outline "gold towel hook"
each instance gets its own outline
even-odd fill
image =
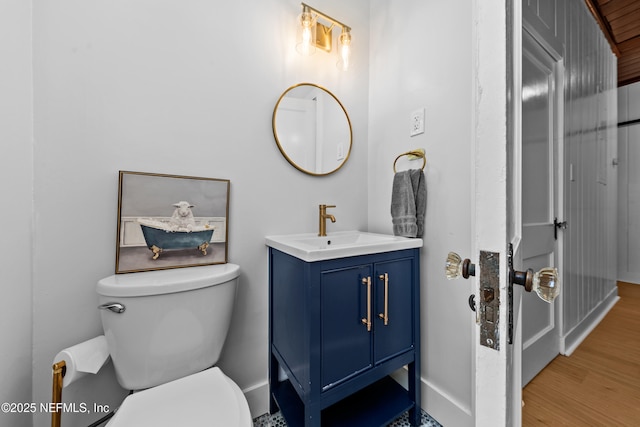
[[[395,174],[396,172],[396,164],[398,160],[399,159],[404,156],[414,156],[420,158],[422,158],[423,162],[422,168],[421,168],[423,171],[426,165],[426,157],[423,149],[418,149],[420,150],[414,150],[403,153],[396,157],[393,164],[393,170]]]

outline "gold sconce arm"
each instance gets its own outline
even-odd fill
[[[312,7],[303,2],[301,4],[303,7],[303,12],[311,11],[317,15],[328,21],[332,24],[329,28],[330,29],[337,25],[346,30],[350,31],[351,29],[350,27],[335,19]]]

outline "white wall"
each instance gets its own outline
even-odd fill
[[[640,226],[640,178],[638,174],[640,170],[640,123],[618,128],[618,183],[618,252],[617,279],[640,284]],[[640,82],[618,88],[618,122],[622,123],[640,119]]]
[[[564,112],[564,218],[567,222],[567,229],[563,231],[564,248],[562,298],[563,310],[562,331],[565,349],[562,353],[570,353],[582,340],[611,306],[617,297],[617,290],[615,273],[616,239],[617,170],[612,161],[617,157],[617,136],[615,130],[617,111],[616,87],[617,77],[616,59],[596,22],[583,1],[573,0],[565,3],[566,11],[564,50],[565,81]]]
[[[464,257],[472,257],[471,203],[473,108],[472,23],[472,3],[468,1],[430,1],[410,0],[399,2],[371,0],[371,29],[369,147],[369,226],[372,231],[391,233],[390,201],[394,159],[400,154],[414,148],[424,148],[426,152],[427,209],[425,225],[424,246],[421,251],[421,298],[423,405],[429,413],[444,425],[472,425],[472,356],[472,334],[475,323],[467,302],[469,295],[474,293],[472,280],[447,281],[444,274],[444,262],[448,251],[456,251]],[[410,112],[423,106],[426,112],[425,134],[409,137]],[[421,167],[419,160],[414,165],[399,160],[398,169]]]
[[[317,206],[321,203],[335,204],[336,224],[329,224],[329,230],[366,229],[368,106],[368,1],[317,0],[313,6],[351,25],[354,42],[354,68],[346,74],[335,69],[335,58],[319,51],[313,58],[302,58],[295,53],[295,18],[301,10],[298,0],[260,0],[224,3],[201,0],[96,0],[58,0],[34,3],[33,19],[35,140],[34,163],[33,307],[27,300],[20,301],[20,312],[33,310],[33,402],[47,402],[50,398],[52,358],[60,349],[102,333],[94,289],[96,281],[114,272],[118,170],[131,170],[230,179],[229,261],[241,265],[240,289],[231,331],[219,366],[250,395],[254,416],[266,411],[267,351],[267,255],[263,236],[277,233],[314,232],[317,226]],[[277,99],[288,86],[306,80],[330,89],[344,103],[353,124],[354,146],[346,167],[329,177],[318,178],[305,175],[291,167],[276,148],[271,129],[271,115]],[[125,393],[115,382],[110,368],[96,377],[74,384],[64,391],[64,401],[116,405]],[[86,425],[98,416],[63,414],[65,427]],[[47,425],[48,413],[34,416],[34,425]],[[28,258],[11,251],[11,260],[17,262]],[[29,184],[18,187],[28,196]],[[28,339],[17,335],[12,337],[22,343]],[[75,213],[71,219],[66,215],[72,208]]]
[[[31,80],[31,2],[24,0],[8,0],[0,2],[0,92],[0,143],[2,147],[0,158],[0,191],[6,207],[0,212],[0,221],[3,225],[3,235],[0,247],[0,297],[2,301],[0,311],[0,402],[31,402],[31,272],[32,192],[33,173],[32,164],[33,141],[32,124],[32,114],[33,110]],[[31,415],[0,412],[0,426],[18,427],[31,425]]]
[[[584,2],[580,0],[560,2],[553,0],[541,0],[523,5],[524,24],[534,33],[538,34],[537,40],[561,54],[564,71],[563,123],[564,129],[562,156],[562,202],[559,221],[567,221],[567,228],[560,233],[563,258],[561,267],[562,291],[559,298],[562,302],[561,337],[561,353],[570,354],[588,334],[615,302],[617,295],[615,275],[616,239],[617,170],[612,161],[617,157],[617,138],[615,127],[617,113],[616,88],[617,74],[616,59],[598,25]]]

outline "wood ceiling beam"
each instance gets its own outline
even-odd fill
[[[585,0],[585,2],[604,34],[609,43],[612,50],[617,57],[621,56],[620,50],[618,48],[610,28],[600,11],[594,0]]]

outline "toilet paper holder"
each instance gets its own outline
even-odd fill
[[[88,374],[96,374],[104,365],[109,358],[109,354],[105,336],[101,335],[76,345],[64,349],[55,356],[52,368],[52,392],[51,427],[60,427],[61,423],[62,405],[62,389],[78,379]],[[99,421],[101,423],[112,417],[115,412],[111,411]]]
[[[59,404],[62,402],[62,397],[63,379],[66,373],[66,362],[63,360],[53,364],[53,380],[52,401],[53,407],[57,409]],[[51,423],[52,427],[60,427],[61,421],[61,411],[54,410],[52,413]]]

